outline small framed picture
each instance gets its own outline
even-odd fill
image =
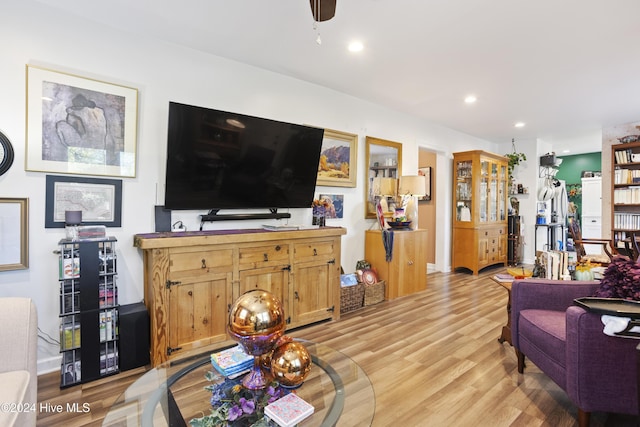
[[[424,167],[418,169],[418,175],[426,177],[425,178],[426,184],[425,182],[426,194],[423,196],[418,198],[419,201],[430,201],[431,199],[432,188],[431,183],[431,167]]]
[[[46,184],[45,228],[63,228],[65,224],[65,211],[82,211],[82,225],[103,225],[109,227],[121,227],[122,180],[46,175]]]

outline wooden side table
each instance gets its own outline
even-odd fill
[[[492,276],[492,280],[500,285],[506,289],[508,293],[508,298],[506,310],[507,310],[507,323],[503,326],[501,334],[497,341],[501,343],[508,342],[512,347],[511,322],[511,290],[513,279],[502,279],[496,275]]]

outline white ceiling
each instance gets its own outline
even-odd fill
[[[51,6],[134,33],[160,39],[298,78],[426,119],[453,129],[497,143],[537,138],[550,142],[592,133],[604,126],[640,121],[640,0],[337,0],[336,17],[318,25],[322,43],[318,45],[308,0],[121,0],[99,1],[77,0],[38,0]],[[355,39],[362,41],[365,49],[358,55],[347,52],[347,43]],[[474,93],[479,100],[473,105],[465,105],[463,98]],[[575,147],[574,152],[599,151],[598,147]],[[526,122],[525,128],[516,129],[512,126],[518,121]]]

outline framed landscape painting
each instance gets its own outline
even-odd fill
[[[137,89],[113,84],[27,65],[27,115],[26,170],[33,171],[124,177],[135,177],[136,170],[137,106]]]
[[[316,184],[322,186],[349,187],[356,187],[356,182],[357,173],[356,169],[357,163],[357,135],[328,129],[325,129],[321,152]]]

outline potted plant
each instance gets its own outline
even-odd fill
[[[511,181],[513,177],[513,173],[514,167],[527,160],[525,153],[517,153],[515,145],[515,141],[516,140],[512,139],[512,144],[513,152],[509,154],[504,154],[508,159],[508,171],[509,181]]]

